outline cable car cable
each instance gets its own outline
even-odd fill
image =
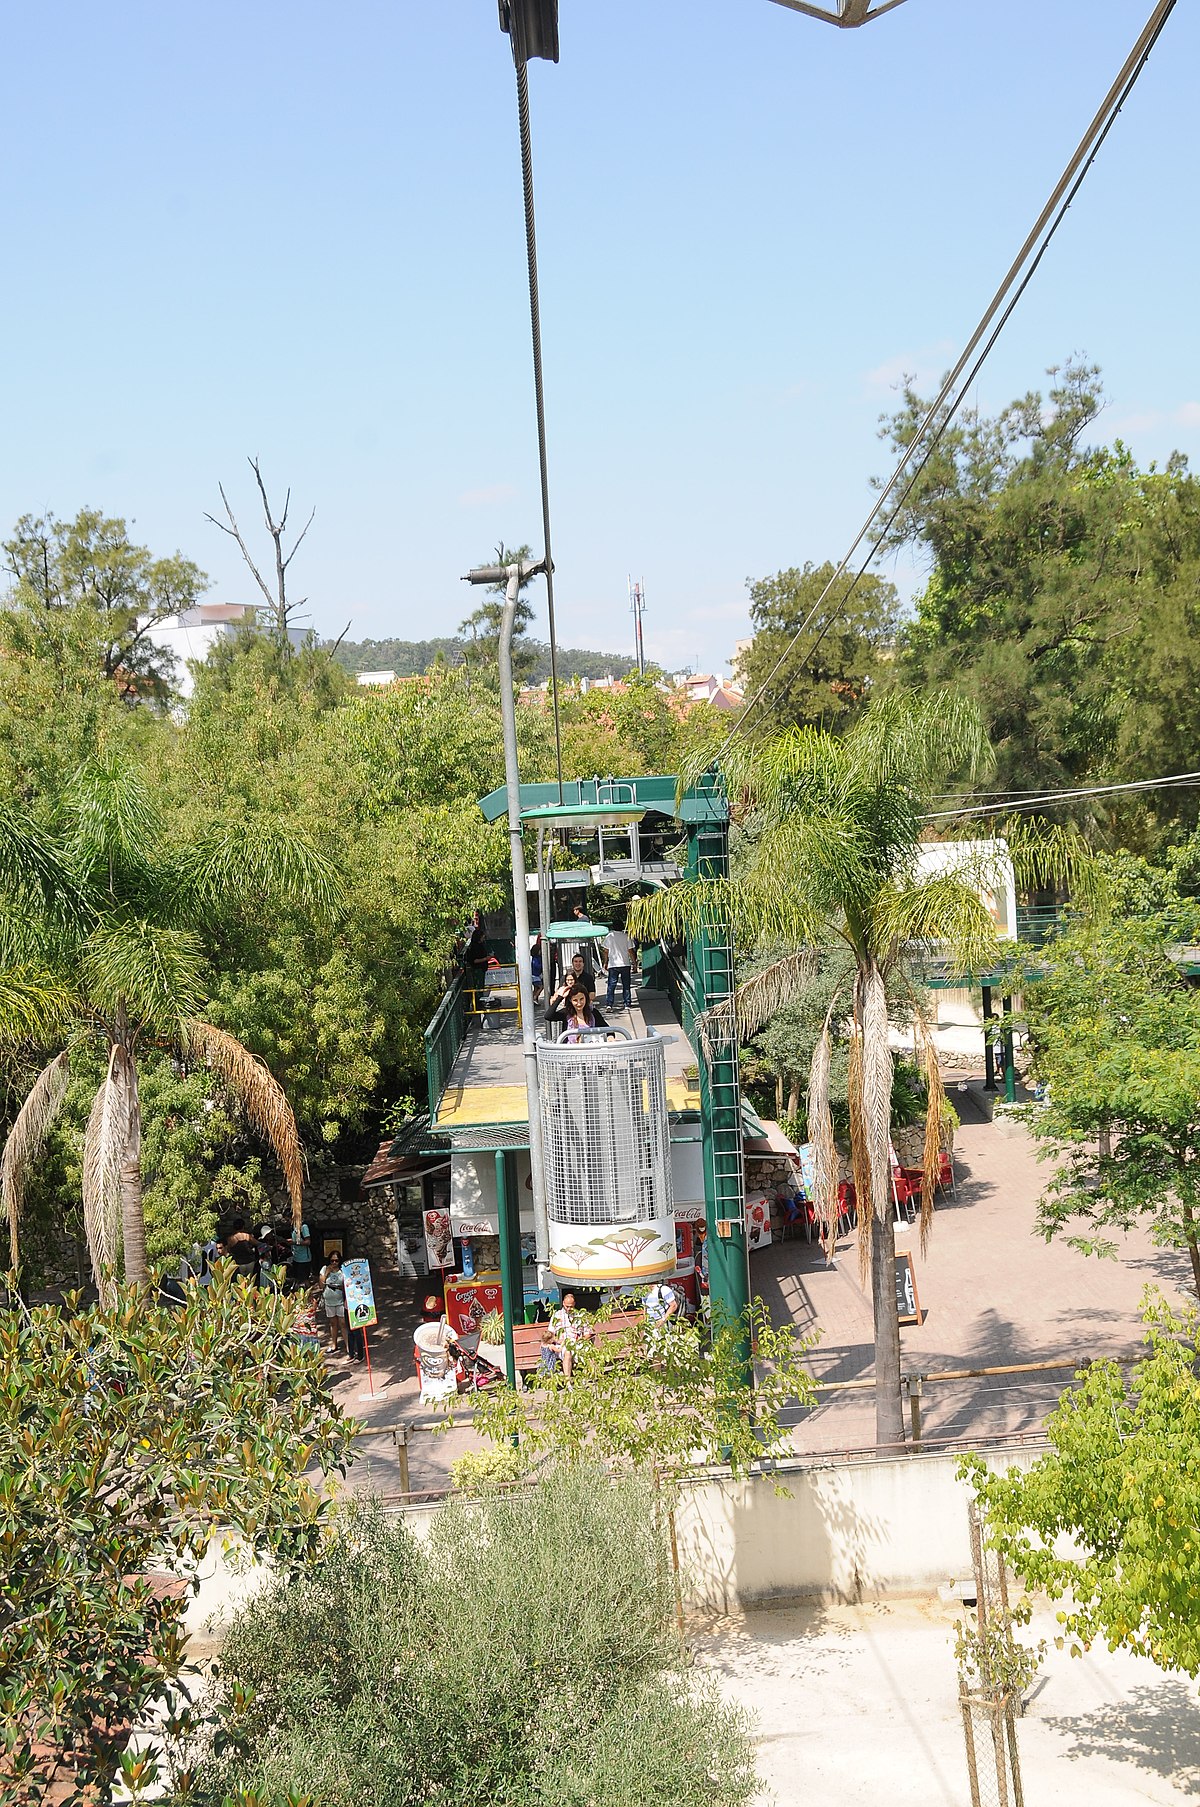
[[[519,55],[516,37],[513,42],[516,77],[526,239],[529,302],[539,460],[546,590],[551,671],[550,679],[559,803],[563,803],[563,773],[558,678],[547,451],[532,154],[526,60]]]
[[[867,570],[911,493],[1037,269],[1149,57],[1177,0],[1157,0],[1151,16],[1084,134],[1018,254],[933,403],[929,407],[856,536],[804,621],[793,635],[714,757],[717,764],[765,696],[796,644],[817,617],[833,585],[842,577],[942,408],[947,408],[895,505],[851,581],[847,597]],[[996,323],[952,401],[947,401],[994,320]],[[831,615],[809,650],[810,658],[841,613]],[[1010,297],[1009,292],[1019,275],[1020,281]]]

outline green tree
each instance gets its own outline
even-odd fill
[[[467,638],[463,649],[465,662],[487,682],[498,682],[498,654],[506,584],[499,583],[485,588],[483,602],[460,624],[459,633]],[[520,583],[514,619],[512,657],[514,678],[520,683],[529,675],[537,656],[523,642],[534,611],[523,597],[533,580],[525,577]],[[531,547],[526,544],[510,549],[502,543],[496,547],[491,563],[504,567],[529,561],[533,556]]]
[[[271,1584],[240,1612],[226,1639],[211,1712],[217,1736],[200,1752],[189,1802],[217,1807],[229,1797],[275,1807],[304,1796],[329,1807],[357,1807],[363,1800],[407,1807],[485,1799],[511,1807],[667,1807],[739,1807],[756,1792],[748,1722],[695,1673],[675,1628],[672,1575],[662,1509],[651,1477],[613,1477],[595,1465],[549,1470],[539,1485],[448,1503],[419,1543],[404,1524],[360,1505],[339,1517],[320,1564],[294,1580]]]
[[[1105,1230],[1127,1228],[1147,1216],[1156,1243],[1187,1249],[1198,1296],[1200,1291],[1200,1131],[1196,1103],[1200,1096],[1200,998],[1179,966],[1178,948],[1196,937],[1196,909],[1178,906],[1171,913],[1125,918],[1104,914],[1084,918],[1041,950],[1025,999],[1036,1074],[1047,1090],[1045,1102],[1028,1110],[1029,1125],[1056,1166],[1038,1209],[1038,1226],[1047,1239],[1071,1230],[1068,1241],[1088,1252],[1114,1253]]]
[[[817,566],[807,561],[802,569],[791,568],[755,581],[747,580],[754,637],[740,664],[742,687],[749,696],[766,686],[760,716],[776,730],[789,725],[815,724],[835,732],[849,723],[890,668],[899,622],[899,596],[892,582],[871,573],[853,583],[847,574],[833,585],[811,627],[799,633],[833,576],[835,568],[829,561]]]
[[[475,1428],[502,1450],[518,1443],[527,1463],[546,1457],[569,1462],[601,1462],[618,1468],[681,1472],[698,1459],[730,1466],[735,1474],[748,1473],[756,1462],[791,1453],[791,1428],[782,1421],[783,1408],[813,1400],[814,1382],[802,1362],[813,1340],[799,1337],[792,1326],[774,1327],[762,1299],[755,1299],[744,1322],[715,1322],[706,1347],[695,1329],[683,1325],[665,1338],[643,1320],[620,1333],[579,1344],[570,1382],[560,1373],[544,1377],[532,1412],[524,1395],[510,1388],[495,1388],[480,1401],[474,1416]],[[756,1385],[750,1412],[742,1382],[747,1331],[755,1349]],[[595,1314],[599,1321],[611,1316],[611,1310]]]
[[[913,944],[943,943],[963,972],[985,968],[995,949],[995,928],[979,894],[980,873],[922,875],[917,862],[930,801],[955,782],[970,783],[988,768],[989,749],[976,708],[948,692],[917,699],[895,689],[878,696],[841,737],[813,728],[797,728],[757,745],[734,741],[723,770],[730,795],[753,825],[732,878],[682,883],[635,904],[631,915],[637,935],[691,935],[707,922],[725,923],[745,952],[780,942],[794,951],[740,988],[737,1014],[746,1034],[769,1019],[812,965],[812,951],[837,939],[851,955],[853,975],[840,1005],[850,1043],[850,1126],[863,1258],[870,1266],[875,1338],[877,1439],[886,1447],[902,1443],[899,1328],[896,1314],[890,1156],[893,1061],[889,1045],[887,983]],[[828,1117],[829,1036],[824,1035],[813,1070],[809,1130],[817,1148],[821,1210],[835,1217],[832,1121]],[[923,1234],[928,1224],[940,1136],[941,1091],[936,1062],[930,1055]]]
[[[83,1216],[97,1284],[108,1293],[121,1249],[128,1281],[144,1281],[148,1274],[142,1179],[138,1057],[145,1045],[171,1048],[214,1069],[280,1161],[298,1219],[303,1167],[293,1114],[277,1081],[235,1038],[202,1018],[204,959],[198,926],[231,903],[267,908],[277,899],[304,898],[332,904],[334,885],[330,866],[308,842],[259,823],[172,844],[142,775],[115,758],[99,758],[80,768],[64,802],[60,846],[79,904],[70,919],[48,917],[27,925],[27,940],[69,994],[69,1036],[98,1042],[106,1067],[88,1120],[83,1157]],[[10,1263],[18,1266],[20,1210],[30,1170],[66,1097],[71,1044],[41,1071],[11,1129],[0,1165],[0,1180],[9,1223]]]
[[[85,649],[95,671],[114,687],[122,699],[166,701],[174,686],[174,657],[153,645],[152,630],[161,620],[193,605],[209,584],[204,572],[180,554],[161,559],[131,542],[125,521],[85,508],[69,523],[52,517],[23,516],[2,548],[16,587],[9,607],[24,619],[27,650],[41,649],[60,661]]]
[[[212,1541],[230,1532],[256,1554],[292,1566],[317,1558],[327,1504],[313,1478],[345,1469],[352,1433],[330,1395],[322,1361],[294,1338],[292,1306],[276,1295],[256,1292],[228,1274],[171,1309],[140,1293],[118,1291],[107,1308],[7,1310],[0,1325],[0,1802],[107,1800],[131,1724],[164,1698],[181,1733],[191,1717],[179,1682],[188,1656],[183,1614],[197,1565]],[[181,1586],[166,1591],[151,1579],[155,1571],[177,1577]]]
[[[1200,1476],[1195,1455],[1200,1443],[1200,1324],[1195,1307],[1176,1314],[1161,1298],[1150,1295],[1144,1311],[1146,1354],[1126,1379],[1116,1361],[1097,1361],[1082,1371],[1045,1423],[1050,1450],[1027,1469],[991,1475],[978,1457],[963,1465],[985,1506],[993,1540],[1029,1587],[1069,1601],[1058,1617],[1076,1649],[1099,1639],[1195,1677],[1200,1674],[1200,1620],[1195,1583],[1197,1526],[1200,1521]]]
[[[1119,440],[1110,449],[1091,442],[1104,402],[1096,368],[1076,363],[1052,370],[1048,393],[1030,392],[990,419],[968,411],[948,427],[893,532],[894,542],[931,560],[932,569],[904,638],[902,669],[908,681],[936,687],[952,681],[977,698],[997,757],[995,785],[1022,791],[1158,776],[1190,768],[1198,731],[1197,602],[1200,567],[1200,486],[1177,455],[1162,469],[1140,470]],[[1195,824],[1196,793],[1186,789],[1141,796],[1078,801],[1076,819],[1105,825],[1136,845],[1158,845],[1178,823]],[[909,443],[928,404],[909,388],[884,430],[897,448]]]

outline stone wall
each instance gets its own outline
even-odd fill
[[[339,1229],[344,1235],[346,1256],[367,1256],[374,1276],[396,1276],[398,1272],[396,1252],[395,1207],[390,1188],[384,1185],[348,1199],[341,1195],[357,1182],[362,1169],[355,1169],[344,1174],[337,1169],[312,1173],[306,1180],[303,1197],[303,1217],[311,1225],[314,1253],[319,1259],[321,1234]],[[290,1203],[282,1183],[268,1187],[277,1220],[282,1224],[290,1221]]]

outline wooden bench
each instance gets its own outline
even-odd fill
[[[543,1342],[549,1331],[549,1324],[516,1325],[513,1332],[515,1360],[518,1373],[534,1371],[539,1365]],[[596,1342],[600,1343],[620,1336],[644,1320],[644,1312],[639,1309],[616,1314],[591,1326]]]

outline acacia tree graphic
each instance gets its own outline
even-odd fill
[[[666,1253],[668,1245],[659,1239],[656,1232],[647,1233],[636,1228],[611,1231],[604,1236],[591,1239],[591,1248],[610,1249],[626,1258],[632,1272],[640,1256],[658,1242],[659,1250]]]

